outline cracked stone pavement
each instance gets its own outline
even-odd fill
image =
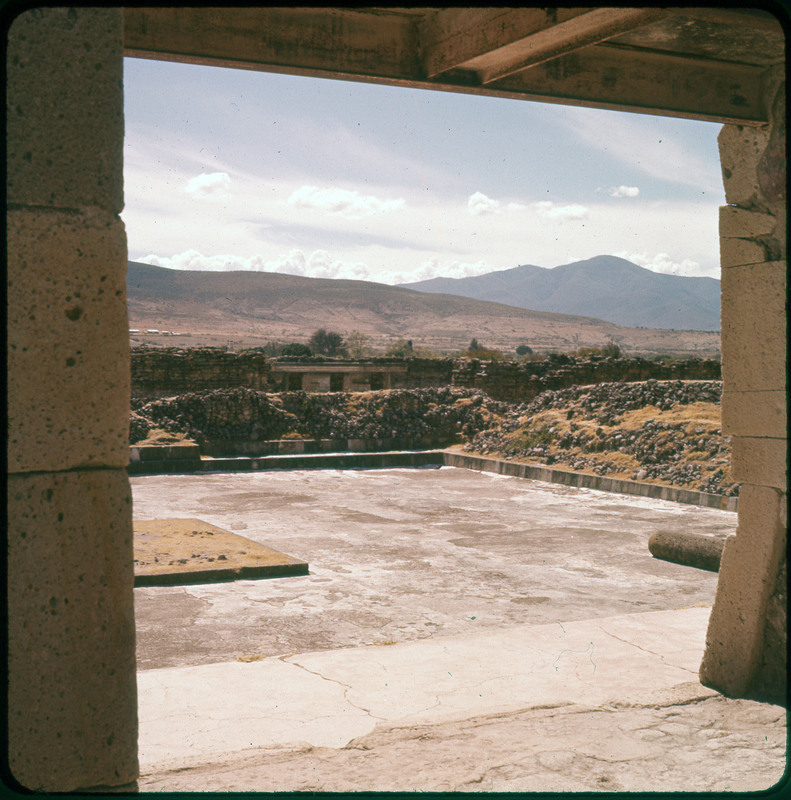
[[[768,789],[780,780],[785,769],[785,710],[774,705],[724,698],[696,680],[717,576],[650,557],[646,540],[655,529],[693,530],[721,538],[735,531],[735,514],[445,468],[437,470],[317,471],[132,478],[136,517],[196,517],[310,562],[309,576],[184,587],[151,587],[135,589],[138,637],[141,791],[454,791],[735,791]]]

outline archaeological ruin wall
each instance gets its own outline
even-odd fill
[[[219,348],[206,347],[198,348],[150,348],[145,347],[131,349],[131,376],[133,397],[154,397],[229,388],[245,387],[263,391],[270,390],[271,360],[263,353],[249,350],[235,353]]]
[[[479,389],[495,399],[512,402],[531,400],[543,391],[568,388],[574,385],[589,385],[610,382],[629,382],[651,380],[720,380],[720,361],[695,359],[668,364],[637,358],[604,358],[594,357],[579,359],[563,356],[541,362],[518,363],[503,361],[484,362],[473,359],[456,361],[452,375],[453,385]]]
[[[364,391],[387,388],[412,389],[449,386],[479,389],[494,399],[512,402],[530,400],[545,390],[608,382],[656,380],[719,380],[721,376],[719,360],[692,359],[668,364],[639,358],[616,358],[560,356],[546,360],[521,363],[472,359],[375,358],[357,362],[315,358],[272,360],[256,349],[232,353],[219,348],[136,348],[131,351],[132,398],[150,398],[230,388],[245,388],[271,392],[300,390],[313,391]],[[376,376],[386,376],[376,384],[372,379]]]

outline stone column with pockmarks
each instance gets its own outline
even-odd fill
[[[764,95],[770,122],[762,127],[724,126],[718,138],[727,206],[720,208],[720,238],[722,277],[722,311],[723,433],[732,437],[731,479],[741,483],[737,533],[725,542],[715,602],[708,629],[706,648],[700,672],[702,682],[729,695],[779,699],[785,695],[786,623],[785,560],[787,484],[786,463],[786,252],[785,85],[783,66],[767,71]]]
[[[125,282],[127,250],[122,220],[123,80],[122,9],[36,8],[20,14],[10,26],[7,55],[8,345],[8,590],[9,632],[8,734],[10,770],[21,785],[40,792],[127,785],[138,778],[131,496],[128,479],[129,356]]]

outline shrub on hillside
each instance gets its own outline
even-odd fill
[[[385,352],[385,355],[389,357],[397,357],[406,358],[414,355],[412,340],[407,340],[400,338],[389,346]]]
[[[291,343],[281,346],[277,355],[278,357],[311,357],[313,354],[311,349],[308,345],[300,343]]]
[[[347,353],[342,335],[339,333],[320,328],[311,337],[309,341],[310,349],[315,353],[332,357],[345,356]]]

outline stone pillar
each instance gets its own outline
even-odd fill
[[[769,125],[759,128],[725,125],[720,133],[719,144],[727,205],[720,209],[720,235],[722,278],[722,314],[723,432],[732,437],[732,479],[742,483],[739,500],[737,533],[726,541],[700,675],[702,682],[728,695],[781,699],[785,694],[786,597],[784,580],[785,564],[787,475],[786,468],[786,301],[785,84],[783,67],[768,72],[765,96],[770,115]]]
[[[56,792],[130,784],[138,777],[131,498],[128,480],[129,351],[125,285],[126,241],[122,221],[123,75],[122,9],[37,8],[17,16],[10,29],[7,54],[8,346],[8,722],[9,766],[18,783],[32,790]]]

